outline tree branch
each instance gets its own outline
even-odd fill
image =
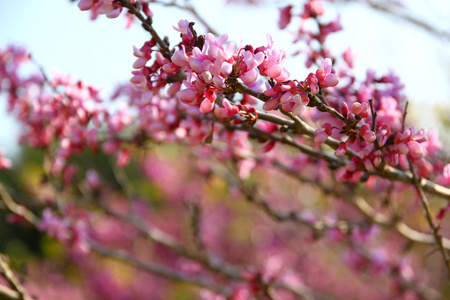
[[[134,257],[125,251],[112,249],[94,242],[90,240],[90,245],[92,249],[105,256],[117,259],[131,265],[148,272],[171,279],[176,281],[180,281],[188,283],[214,291],[225,296],[229,296],[231,292],[229,288],[224,287],[201,277],[194,278],[192,277],[183,275],[171,270],[166,268],[161,265],[153,263],[153,264],[143,262]]]
[[[409,157],[408,159],[409,166],[413,177],[413,182],[419,194],[424,210],[426,219],[429,225],[435,240],[435,242],[441,252],[445,262],[448,274],[448,278],[450,279],[450,259],[449,254],[445,248],[443,242],[443,238],[439,232],[439,228],[434,222],[430,212],[429,203],[423,190],[420,184],[414,171],[414,167]]]
[[[2,288],[0,291],[0,297],[10,297],[8,299],[32,300],[33,300],[27,293],[23,287],[10,268],[8,263],[8,259],[4,256],[0,254],[0,274],[3,276],[10,286],[12,290],[8,290],[7,288]]]

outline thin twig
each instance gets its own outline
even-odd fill
[[[165,57],[170,60],[171,56],[170,49],[169,51],[168,45],[158,34],[152,25],[153,21],[151,15],[146,18],[143,16],[139,10],[137,5],[133,4],[126,0],[118,0],[122,6],[128,9],[130,14],[132,14],[136,16],[142,23],[142,27],[150,33],[151,35],[155,40],[159,46],[164,57]]]
[[[404,130],[406,117],[407,113],[407,109],[409,104],[409,101],[406,101],[405,106],[405,107],[402,120],[402,130]]]
[[[271,98],[262,93],[259,93],[248,87],[237,80],[236,80],[232,82],[232,85],[236,87],[238,92],[242,94],[247,94],[252,96],[264,102],[265,102]]]
[[[285,174],[303,183],[306,183],[314,186],[324,193],[343,199],[357,209],[372,222],[388,228],[394,228],[407,239],[413,242],[424,244],[435,244],[435,240],[433,235],[422,233],[411,228],[404,223],[397,219],[397,216],[389,217],[383,214],[376,212],[375,210],[364,198],[349,192],[347,190],[334,188],[326,186],[319,181],[308,178],[291,170],[291,169],[276,160],[272,165]],[[450,250],[450,240],[443,238],[443,245],[445,248]]]
[[[200,230],[201,226],[201,209],[198,203],[189,202],[187,205],[190,212],[190,217],[191,215],[190,222],[194,243],[197,250],[200,256],[204,256],[206,253],[206,249],[202,239]]]
[[[347,161],[342,158],[338,158],[333,155],[327,153],[319,150],[315,150],[305,145],[295,142],[292,137],[286,136],[282,136],[282,137],[262,131],[252,127],[244,126],[233,126],[227,125],[227,128],[247,131],[253,133],[269,140],[272,140],[293,146],[302,152],[314,157],[320,158],[336,166],[341,166],[345,165]],[[411,173],[403,170],[397,169],[388,165],[383,165],[382,168],[373,169],[375,170],[366,173],[369,175],[375,175],[393,181],[398,181],[410,184],[413,184],[413,178]],[[419,183],[425,191],[443,197],[445,200],[450,202],[450,189],[426,179],[421,179]],[[338,140],[328,137],[325,143],[335,149],[335,144]],[[305,123],[304,123],[308,131],[313,131],[311,127]],[[281,124],[286,124],[286,121],[280,121]],[[269,119],[276,120],[276,116]],[[353,153],[349,148],[349,152],[353,155]],[[292,126],[296,125],[292,122]]]
[[[309,93],[308,96],[310,100],[310,103],[314,105],[319,111],[326,112],[345,122],[346,120],[344,116],[335,109],[329,105],[328,104],[325,100],[325,99],[322,93],[317,94]]]
[[[186,276],[155,263],[150,264],[139,260],[125,251],[112,249],[94,242],[90,240],[90,245],[92,249],[105,256],[113,258],[134,266],[148,272],[171,279],[176,281],[180,281],[192,284],[198,286],[203,287],[216,292],[225,296],[230,296],[230,289],[200,277],[195,278],[190,276]]]
[[[202,16],[196,11],[195,7],[189,4],[181,5],[175,1],[168,2],[156,1],[152,1],[152,3],[161,4],[159,5],[168,6],[179,8],[179,9],[188,11],[206,28],[207,32],[211,33],[216,36],[218,36],[219,35],[216,30],[214,30]]]
[[[230,278],[241,279],[241,269],[228,264],[222,261],[208,257],[209,256],[203,255],[199,256],[197,253],[193,253],[186,248],[178,239],[158,229],[158,228],[149,226],[136,217],[131,218],[114,212],[104,206],[100,206],[107,214],[127,223],[138,229],[141,234],[152,241],[165,246],[171,249],[180,255],[199,262],[212,271],[226,276]]]
[[[439,30],[439,29],[424,21],[410,15],[396,11],[391,8],[388,3],[386,4],[382,4],[378,1],[368,0],[342,0],[348,2],[361,2],[366,4],[374,9],[382,12],[405,21],[414,25],[422,29],[439,38],[443,38],[450,42],[450,32],[443,30]]]
[[[439,227],[434,222],[430,209],[428,200],[419,182],[415,173],[413,165],[410,158],[408,156],[408,161],[411,173],[412,173],[414,186],[415,186],[419,194],[420,199],[424,208],[425,216],[428,223],[435,239],[435,242],[440,250],[444,259],[449,279],[450,277],[450,257],[448,252],[444,247],[442,235],[439,232]]]
[[[0,300],[20,300],[21,298],[20,294],[18,292],[6,287],[7,286],[0,285]]]
[[[310,156],[322,159],[331,163],[341,166],[345,165],[346,161],[344,159],[338,158],[331,154],[322,151],[316,150],[310,147],[303,144],[297,142],[291,137],[287,135],[281,135],[281,136],[269,133],[259,129],[245,125],[241,126],[228,125],[227,128],[246,131],[254,135],[265,139],[279,142],[285,144],[289,145]]]
[[[374,109],[373,103],[373,99],[370,99],[369,101],[370,111],[371,109],[372,121],[372,125],[371,129],[376,135],[376,120],[377,114],[375,110]]]
[[[112,212],[106,208],[102,207],[109,214],[114,217],[126,222],[139,230],[141,234],[142,234],[151,240],[167,247],[173,250],[182,256],[197,261],[210,270],[216,273],[224,276],[230,279],[241,281],[247,280],[242,277],[243,267],[237,267],[220,260],[216,258],[212,258],[206,255],[199,255],[191,252],[187,249],[174,237],[156,228],[148,226],[136,218],[131,218]],[[282,282],[275,281],[268,283],[268,286],[282,289],[290,292],[299,297],[311,300],[330,300],[332,299],[320,293],[314,291],[304,286],[300,288],[294,288]]]
[[[23,206],[16,203],[1,182],[0,183],[0,193],[1,199],[5,204],[8,209],[13,213],[17,215],[22,217],[30,223],[36,226],[38,224],[38,220],[39,220],[34,214]]]
[[[0,254],[0,273],[3,277],[8,283],[13,291],[17,292],[18,298],[15,299],[26,300],[32,300],[32,298],[28,295],[26,291],[14,274],[12,270],[10,268],[8,263],[8,259],[4,256]],[[11,292],[10,295],[12,296]]]
[[[335,224],[329,225],[322,221],[311,222],[303,218],[296,212],[281,213],[274,210],[262,199],[255,187],[251,187],[245,184],[236,173],[231,170],[225,174],[221,174],[217,169],[214,173],[219,174],[231,184],[238,187],[242,191],[248,202],[255,204],[263,210],[263,212],[277,222],[291,221],[311,229],[318,235],[329,229],[338,229],[343,234],[348,234],[359,224],[366,224],[376,223],[391,228],[395,229],[409,240],[416,242],[430,244],[434,244],[434,239],[432,235],[424,234],[414,230],[398,220],[390,218],[378,213],[361,197],[355,196],[350,193],[336,189],[331,189],[323,186],[315,180],[301,178],[301,180],[315,185],[327,193],[343,199],[357,208],[369,219],[361,222],[339,221],[335,222]],[[427,299],[439,299],[439,294],[434,290],[417,286],[408,281],[398,278],[403,287],[410,289],[421,295],[428,295]],[[450,247],[450,241],[446,239],[446,247]],[[314,296],[322,299],[321,296],[326,298],[326,296],[314,294]],[[398,274],[394,272],[393,275]]]

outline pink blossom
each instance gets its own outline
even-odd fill
[[[439,140],[438,134],[439,136],[439,134],[437,130],[430,130],[427,137],[427,141],[421,144],[425,150],[426,148],[427,154],[432,156],[436,154],[442,147],[442,143]]]
[[[117,165],[120,169],[121,168],[125,167],[129,163],[131,155],[131,152],[127,149],[122,149],[117,152]]]
[[[288,71],[283,67],[282,68],[281,63],[285,60],[286,56],[286,52],[284,50],[271,48],[273,47],[273,41],[271,36],[267,35],[268,42],[268,46],[264,50],[265,54],[265,58],[262,64],[258,67],[261,75],[270,77],[274,79],[278,82],[285,81],[290,75]],[[259,52],[258,49],[254,52]]]
[[[88,253],[90,248],[88,243],[87,241],[88,233],[87,235],[88,227],[85,220],[78,219],[80,220],[76,220],[74,224],[70,227],[71,235],[71,245],[75,251],[77,251],[83,253]]]
[[[3,150],[4,149],[0,148],[0,169],[7,169],[11,168],[12,164],[11,160],[5,157],[3,157]]]
[[[291,13],[292,5],[289,5],[285,7],[278,9],[280,10],[280,14],[278,23],[278,27],[281,29],[285,29],[290,22],[292,16]]]
[[[193,35],[190,29],[189,28],[189,21],[185,19],[186,20],[180,20],[177,25],[179,26],[172,26],[172,28],[184,35],[185,34]]]
[[[342,141],[339,145],[339,146],[336,150],[334,154],[336,155],[334,156],[340,157],[344,156],[347,151],[347,144],[343,142]]]
[[[99,175],[95,170],[91,169],[90,169],[86,171],[86,174],[85,181],[87,185],[90,189],[95,190],[101,187],[101,179]]]
[[[371,143],[375,141],[376,137],[375,133],[371,130],[369,125],[365,124],[360,129],[360,134],[363,139],[367,142]]]
[[[436,220],[441,221],[442,221],[442,220],[445,216],[448,211],[450,211],[450,204],[449,204],[444,207],[445,208],[440,209],[438,213],[435,217]]]
[[[38,228],[43,231],[45,231],[51,236],[58,239],[58,240],[63,241],[67,240],[69,236],[67,225],[61,217],[54,215],[50,209],[46,208],[42,214],[42,219],[39,223]]]
[[[354,66],[355,55],[350,47],[342,54],[344,60],[349,67],[349,68],[353,68]]]
[[[322,61],[322,68],[318,69],[316,72],[316,77],[318,78],[319,84],[320,86],[325,87],[331,87],[336,86],[339,82],[339,77],[336,75],[334,70],[332,70],[332,62],[330,58],[327,58]]]
[[[343,28],[340,21],[340,17],[338,14],[338,17],[333,21],[325,25],[320,27],[320,39],[321,41],[325,41],[329,34],[334,33],[341,30]]]
[[[215,111],[215,115],[220,118],[230,118],[239,112],[239,108],[237,106],[231,105],[231,103],[226,99],[225,98],[222,102],[223,108],[216,108]]]
[[[314,139],[314,142],[321,144],[325,142],[329,135],[330,136],[331,136],[332,130],[331,124],[327,123],[326,123],[320,128],[315,130],[315,133],[316,135]]]
[[[442,173],[438,175],[437,179],[436,180],[439,184],[446,185],[450,186],[450,164],[446,164],[443,168]]]
[[[179,50],[174,53],[171,58],[173,63],[178,66],[181,67],[186,67],[189,63],[189,58],[186,54],[185,48],[183,44],[182,46],[182,49]]]
[[[109,18],[115,18],[119,16],[122,11],[123,7],[119,4],[115,2],[108,0],[81,0],[78,4],[79,9],[83,11],[90,10],[91,12],[91,19],[96,19],[98,15],[105,14]]]
[[[94,0],[80,0],[78,3],[78,8],[79,6],[80,10],[84,11],[85,10],[89,10],[94,4]]]
[[[307,18],[312,17],[314,18],[324,14],[325,10],[322,0],[308,0],[308,2],[304,4],[304,13],[302,14],[302,18]]]
[[[279,101],[280,100],[276,98],[272,98],[270,99],[264,103],[263,108],[263,109],[267,111],[274,110],[277,106],[278,108]]]
[[[120,141],[116,140],[107,140],[103,145],[103,151],[108,154],[110,154],[114,153],[119,149],[120,145]]]

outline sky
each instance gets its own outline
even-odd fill
[[[30,50],[34,58],[48,72],[53,69],[72,75],[103,90],[104,99],[110,94],[115,84],[129,80],[134,60],[132,53],[133,46],[139,47],[150,37],[138,24],[127,30],[124,18],[111,19],[101,16],[93,23],[89,18],[89,13],[80,11],[74,2],[67,0],[22,0],[19,5],[13,1],[0,1],[0,49],[12,43],[24,46]],[[424,124],[431,127],[437,126],[431,114],[434,105],[450,103],[450,42],[436,37],[400,19],[377,12],[360,3],[344,4],[335,3],[328,6],[330,17],[340,13],[344,31],[329,38],[328,46],[338,53],[351,46],[357,56],[355,73],[362,77],[368,68],[376,70],[378,74],[386,73],[390,68],[399,74],[406,86],[405,90],[412,107],[421,112],[427,111]],[[281,31],[277,28],[278,8],[290,2],[266,0],[262,6],[231,4],[226,5],[224,0],[191,0],[198,11],[218,33],[225,33],[238,44],[242,41],[246,44],[267,45],[266,34],[271,34],[277,47],[293,52],[292,39],[288,31]],[[410,13],[438,27],[450,30],[450,0],[409,0],[405,1],[412,9]],[[153,4],[149,7],[154,11],[154,27],[162,35],[168,35],[171,41],[176,41],[179,34],[171,28],[181,19],[196,20],[191,14],[176,8]],[[15,156],[20,128],[6,112],[4,100],[0,97],[0,147],[5,148],[7,156]],[[285,62],[291,73],[291,78],[304,78],[308,74],[303,65],[303,58],[296,57]],[[197,22],[196,28],[199,33],[205,33],[203,27]]]

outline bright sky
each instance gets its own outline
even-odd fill
[[[106,99],[115,83],[127,81],[130,77],[131,66],[134,61],[132,50],[133,45],[140,47],[148,38],[148,34],[137,24],[128,30],[124,29],[125,20],[122,16],[112,20],[102,16],[94,22],[90,21],[88,13],[79,11],[76,5],[68,0],[49,1],[23,0],[19,4],[13,1],[0,1],[0,49],[11,43],[16,43],[29,48],[35,59],[48,71],[55,68],[62,72],[74,75],[92,85],[104,88]],[[340,13],[344,31],[330,38],[329,45],[337,53],[351,46],[357,55],[357,74],[363,75],[368,67],[374,69],[380,74],[392,69],[399,74],[406,85],[406,91],[413,107],[427,110],[427,103],[447,103],[450,98],[450,42],[441,40],[407,23],[366,8],[363,4],[333,4],[330,8],[330,16]],[[245,44],[266,45],[266,34],[270,33],[273,37],[276,47],[292,49],[290,35],[286,32],[281,32],[277,29],[278,7],[290,3],[286,1],[277,1],[265,0],[265,6],[225,5],[226,0],[192,0],[200,14],[220,33],[228,33],[231,39],[239,43],[242,39]],[[450,12],[449,0],[407,0],[408,5],[412,5],[417,16],[426,18],[438,26],[450,29],[450,16],[441,12]],[[192,15],[175,8],[167,8],[156,4],[150,6],[154,14],[154,26],[161,35],[169,35],[171,41],[176,41],[178,34],[170,27],[182,19],[194,20]],[[0,147],[6,148],[6,154],[13,157],[19,128],[5,112],[5,104],[0,102]],[[301,79],[308,74],[303,65],[303,58],[297,57],[286,64],[293,78]],[[198,33],[204,33],[202,27],[198,26]]]

